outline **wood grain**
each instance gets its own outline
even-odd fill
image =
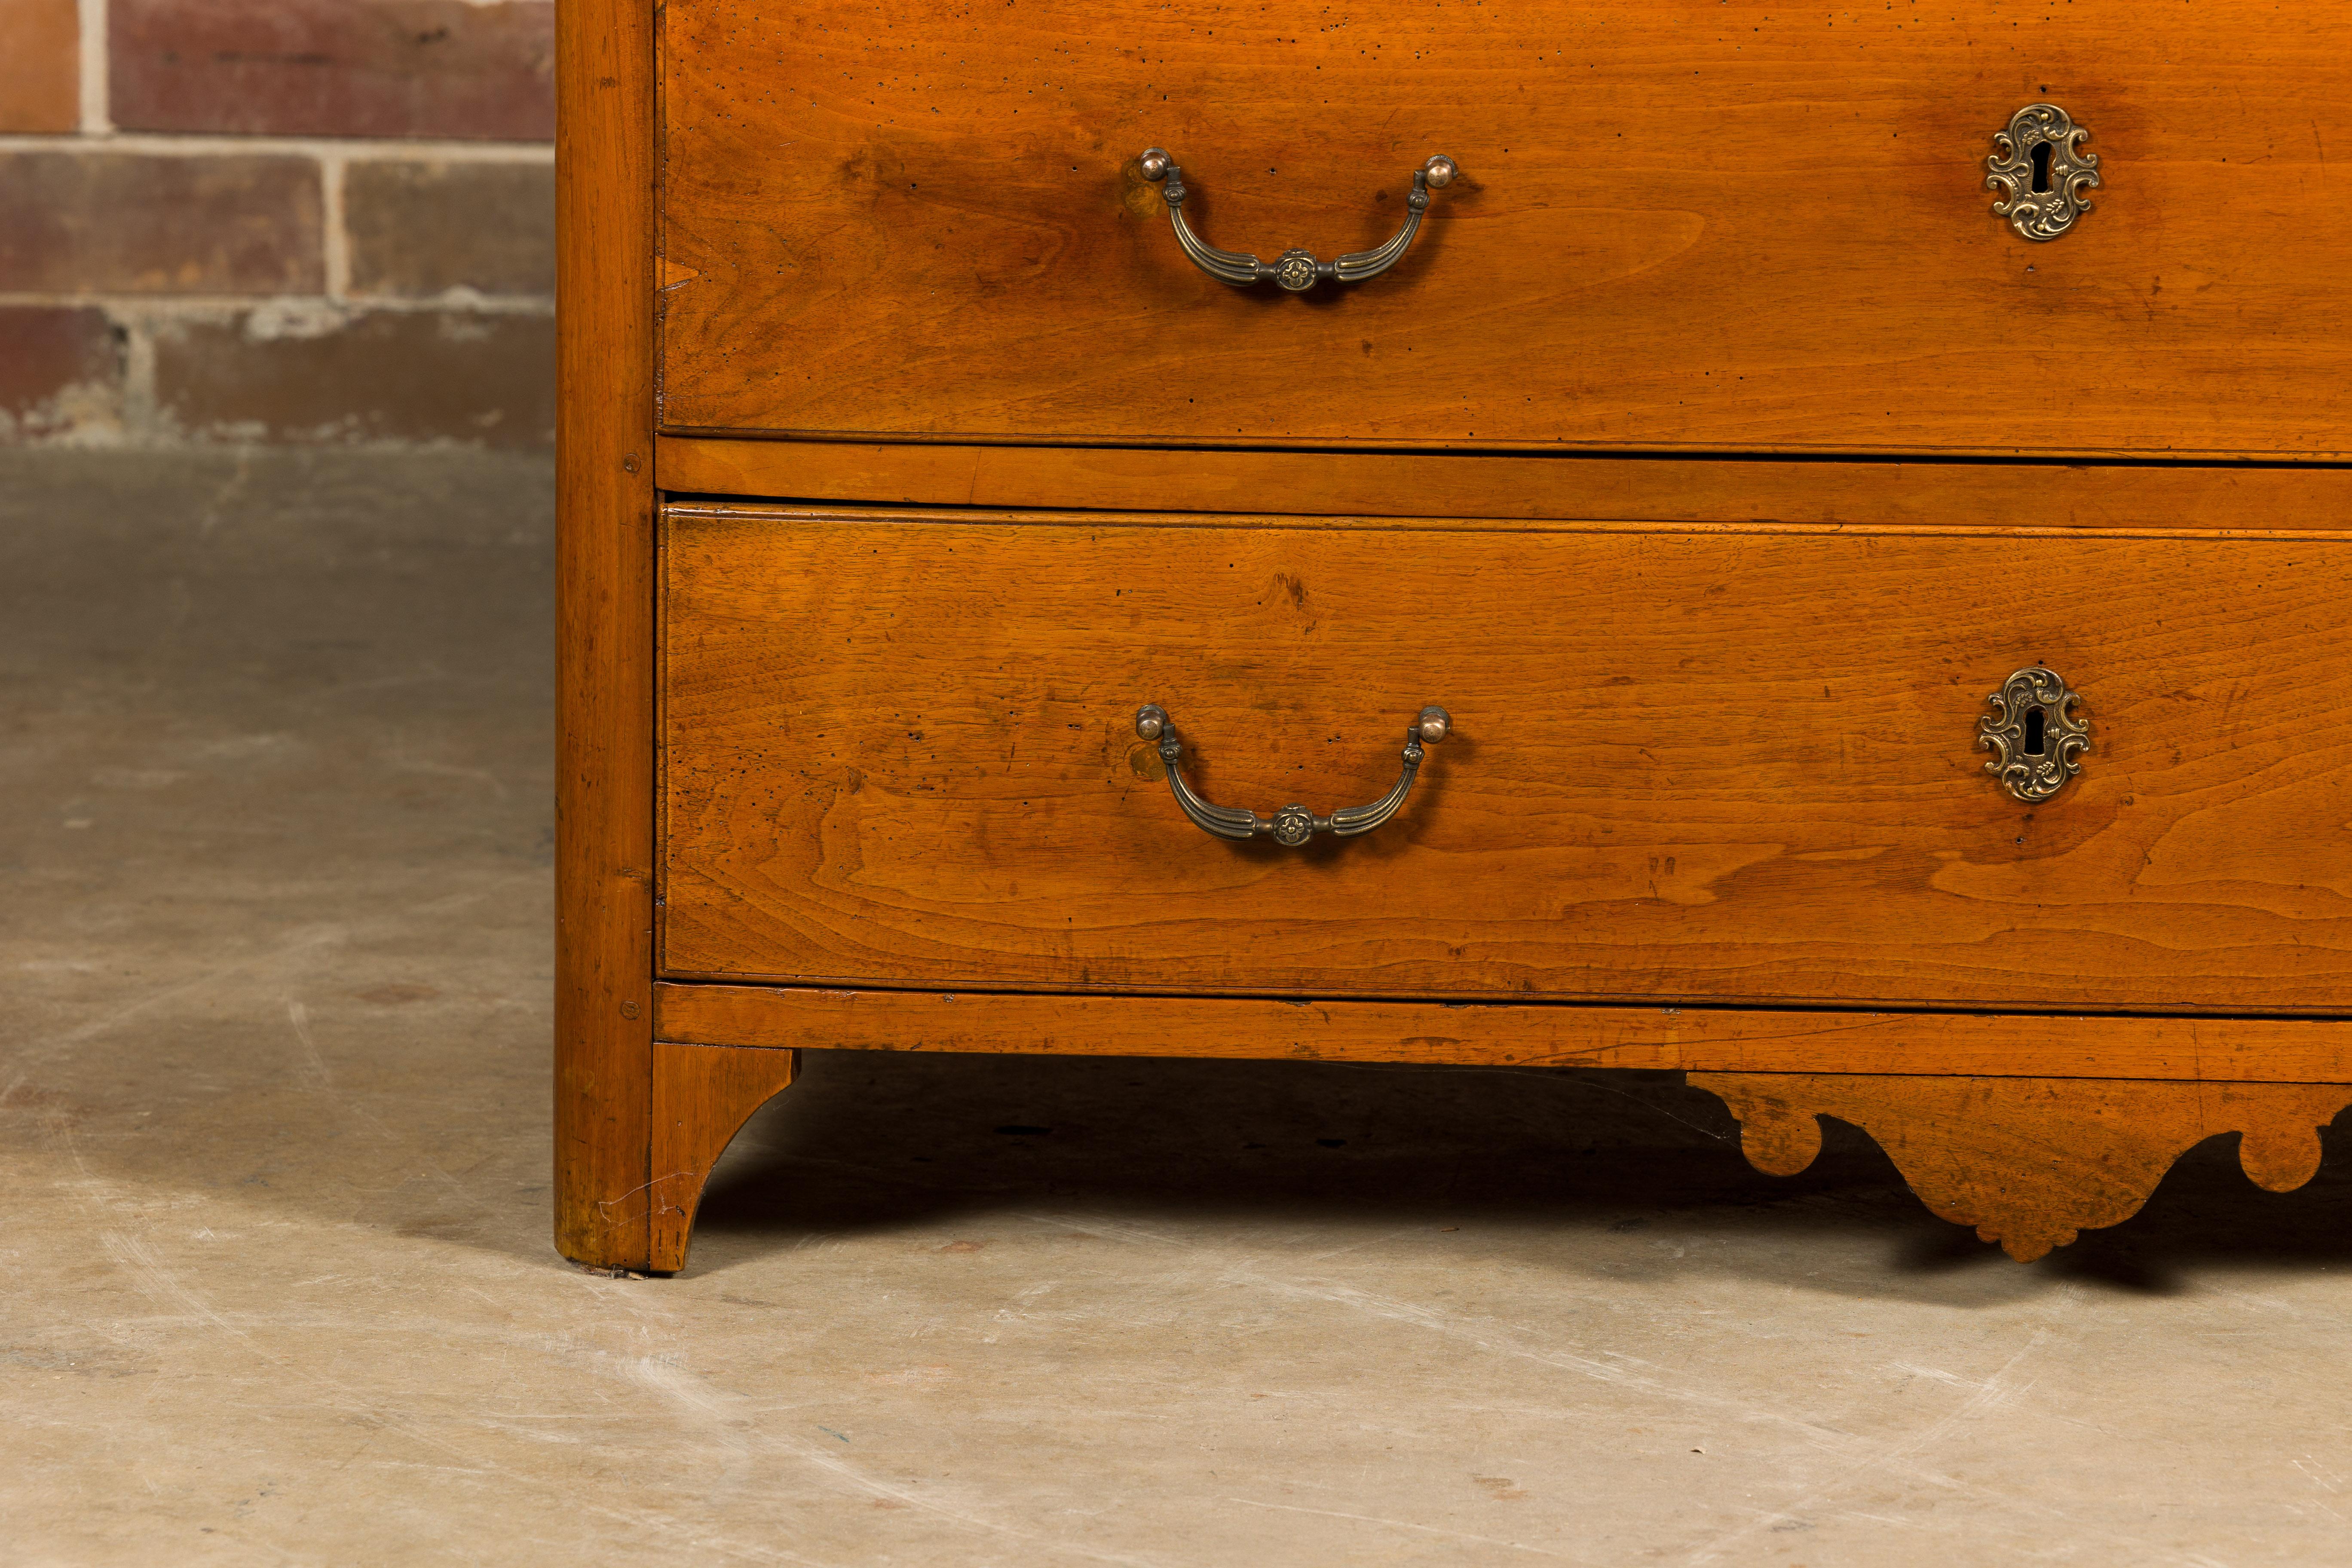
[[[725,1149],[755,1110],[791,1085],[797,1070],[797,1051],[657,1041],[652,1046],[650,1247],[646,1267],[654,1272],[673,1273],[685,1268],[692,1229],[709,1173]]]
[[[2080,1079],[1889,1077],[1693,1073],[1687,1081],[1721,1097],[1743,1123],[1742,1146],[1759,1170],[1790,1175],[1810,1165],[1822,1143],[1818,1116],[1831,1114],[1871,1133],[1929,1208],[2027,1262],[2075,1240],[2079,1230],[2117,1225],[2137,1212],[2176,1159],[2207,1137],[2242,1131],[2242,1167],[2257,1184],[2278,1193],[2300,1187],[2317,1172],[2322,1152],[2317,1132],[2352,1101],[2352,1085],[2286,1083],[2166,1083]]]
[[[2159,467],[1883,461],[1726,460],[1475,454],[1234,451],[708,438],[666,436],[656,441],[664,489],[730,496],[993,508],[1326,516],[1335,527],[1391,519],[1544,520],[2084,530],[2342,531],[2352,527],[2352,469],[2167,465]]]
[[[2352,621],[2340,542],[1532,530],[1438,533],[672,510],[667,513],[665,965],[672,975],[826,984],[2023,1009],[2343,1013],[2352,995]],[[1147,700],[1173,713],[1194,784],[1211,798],[1268,812],[1292,799],[1321,810],[1379,797],[1395,779],[1402,721],[1433,700],[1456,716],[1398,819],[1368,837],[1293,852],[1211,839],[1180,817],[1131,715]],[[2081,690],[2095,747],[2078,780],[2037,809],[2011,800],[1985,772],[1974,738],[1987,693],[2014,668],[2042,661]]]
[[[2352,146],[2352,10],[2323,0],[2077,0],[2051,11],[1906,5],[1821,14],[1759,0],[1539,0],[1473,13],[1433,0],[1369,0],[1336,26],[1240,0],[1135,6],[1047,0],[978,13],[947,0],[825,0],[768,9],[677,0],[666,10],[664,426],[672,430],[1211,444],[1570,445],[1626,449],[2267,454],[2337,458],[2351,451],[2352,207],[2327,150]],[[1397,268],[1360,288],[1296,298],[1215,283],[1182,258],[1135,156],[1155,143],[1176,153],[1210,243],[1269,255],[1295,243],[1328,256],[1377,244],[1397,227],[1412,167],[1442,150],[1464,168]],[[1991,213],[1984,161],[2015,109],[2053,100],[2087,127],[2105,180],[2092,214],[2054,244],[2025,243]]]
[[[618,0],[561,0],[558,10],[557,237],[559,292],[557,930],[555,1020],[555,1241],[565,1257],[599,1268],[642,1268],[649,1252],[647,1087],[651,1069],[654,511],[651,432],[654,353],[652,303],[653,11]]]
[[[2352,1083],[2352,1024],[2336,1020],[2106,1016],[1784,1012],[1499,1003],[1465,1005],[1365,1001],[834,990],[667,982],[656,986],[657,1031],[662,1040],[776,1047],[1147,1057],[1264,1058],[1318,1061],[1877,1075],[1953,1074],[2061,1078]]]

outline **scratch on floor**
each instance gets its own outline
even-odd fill
[[[288,1017],[305,1055],[308,1075],[319,1088],[331,1088],[331,1076],[318,1047],[310,1023],[306,1005],[289,994],[283,998]]]
[[[1570,1562],[1588,1561],[1562,1552],[1517,1542],[1392,1519],[1229,1497],[1222,1500],[1244,1506],[1354,1521],[1502,1547],[1507,1549]]]
[[[498,799],[509,798],[509,792],[505,783],[488,769],[438,762],[409,755],[404,734],[394,731],[386,758],[398,770],[430,776],[453,778],[487,784]]]
[[[132,1273],[149,1296],[166,1298],[182,1305],[192,1316],[243,1339],[246,1334],[213,1308],[209,1302],[184,1284],[144,1241],[118,1231],[100,1232],[100,1246],[121,1265]]]
[[[2017,1383],[2011,1374],[2050,1337],[2048,1328],[2035,1328],[2024,1344],[1952,1409],[1906,1439],[1867,1456],[1841,1473],[1809,1489],[1802,1496],[1778,1509],[1762,1511],[1748,1522],[1712,1540],[1694,1552],[1685,1561],[1694,1566],[1716,1561],[1727,1548],[1762,1530],[1801,1520],[1803,1513],[1826,1502],[1832,1494],[1864,1475],[1895,1461],[1905,1460],[1937,1442],[1961,1426],[1989,1414],[2031,1389],[2032,1382]]]
[[[1829,1488],[1872,1468],[1891,1468],[1921,1484],[1989,1499],[1994,1495],[1984,1486],[1963,1482],[1909,1461],[1909,1456],[1961,1420],[2026,1391],[2005,1376],[2049,1331],[2037,1328],[2033,1340],[1944,1423],[1894,1448],[1874,1448],[1870,1439],[1706,1390],[1686,1387],[1636,1371],[1632,1358],[1601,1359],[1548,1344],[1538,1349],[1503,1337],[1519,1332],[1513,1325],[1485,1326],[1449,1311],[1339,1286],[1312,1285],[1274,1278],[1247,1264],[1227,1265],[1221,1273],[1228,1280],[1300,1298],[1323,1300],[1466,1342],[1479,1349],[1556,1368],[1738,1420],[1778,1428],[1851,1464]],[[1200,1250],[1190,1242],[1110,1222],[1032,1213],[1022,1217],[1108,1238]],[[1787,1511],[1774,1511],[1722,1538],[1725,1542],[1788,1519]],[[2000,1500],[2071,1523],[2065,1512],[2004,1496]],[[1719,1549],[1720,1542],[1703,1547],[1692,1562],[1702,1563]],[[1807,1506],[1825,1487],[1813,1489],[1798,1506]]]
[[[781,1450],[871,1496],[886,1499],[978,1531],[1026,1542],[1036,1552],[1068,1555],[1128,1568],[1158,1568],[1157,1561],[1096,1550],[980,1517],[938,1501],[910,1489],[872,1477],[850,1459],[816,1444],[781,1432],[754,1430],[753,1437],[763,1447]],[[660,1358],[645,1357],[629,1368],[633,1378],[710,1422],[721,1422],[747,1403],[742,1396],[719,1392],[691,1373]],[[741,1430],[726,1426],[724,1442],[748,1442]]]
[[[16,1055],[8,1079],[0,1086],[0,1100],[22,1085],[35,1065],[47,1061],[166,1004],[194,994],[231,979],[311,955],[320,950],[341,945],[350,939],[350,929],[338,923],[313,928],[292,938],[270,952],[215,969],[115,1009],[66,1031],[28,1046]]]

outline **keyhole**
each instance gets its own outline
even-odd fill
[[[2032,190],[2036,194],[2048,194],[2051,190],[2051,166],[2053,148],[2050,142],[2040,142],[2032,148],[2031,155],[2033,167]]]
[[[2045,751],[2045,710],[2037,704],[2027,709],[2024,725],[2024,751],[2027,755],[2042,756]]]

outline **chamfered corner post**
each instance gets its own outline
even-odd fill
[[[557,0],[558,498],[557,939],[554,1086],[555,1244],[563,1256],[591,1267],[643,1268],[650,1263],[654,811],[655,327],[654,316],[656,8],[650,0]]]

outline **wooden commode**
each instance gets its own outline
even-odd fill
[[[1540,0],[1499,9],[1384,0],[1344,13],[1224,4],[1113,5],[562,0],[559,162],[563,402],[557,1245],[597,1268],[677,1270],[711,1163],[808,1047],[1678,1068],[1729,1104],[1759,1167],[1801,1170],[1829,1113],[1868,1129],[1930,1207],[2027,1259],[2135,1212],[2179,1153],[2234,1130],[2249,1176],[2280,1191],[2308,1180],[2352,1079],[2352,194],[2326,151],[2352,147],[2352,13],[2318,0],[1958,5],[1795,15],[1750,0]]]

